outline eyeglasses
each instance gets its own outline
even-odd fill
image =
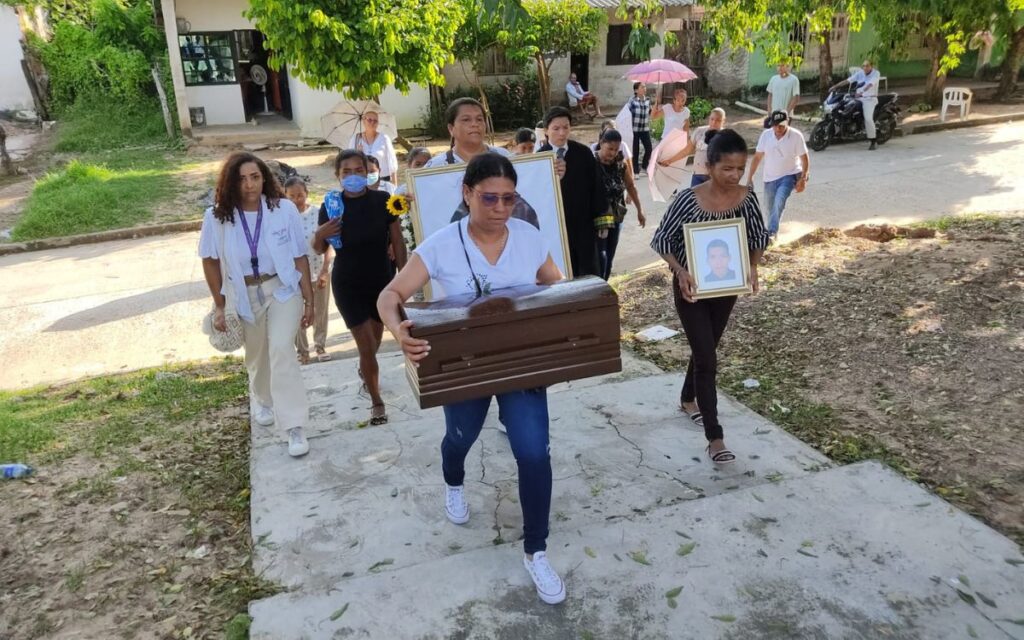
[[[475,189],[472,190],[477,193],[484,205],[488,207],[495,207],[500,200],[505,206],[511,207],[514,206],[520,197],[518,193],[514,192],[510,194],[498,194],[481,192]]]
[[[372,124],[376,124],[380,121],[378,119],[364,118],[364,122]]]

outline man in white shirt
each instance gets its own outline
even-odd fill
[[[793,113],[799,101],[800,93],[800,84],[798,78],[790,72],[790,67],[788,63],[784,62],[778,65],[777,69],[778,73],[771,78],[767,86],[767,110],[770,114],[775,111],[785,111],[789,114]]]
[[[598,100],[595,95],[584,89],[577,79],[577,75],[572,73],[565,88],[570,108],[575,107],[579,105],[584,114],[590,115],[587,109],[588,105],[593,105],[594,109],[593,117],[604,117],[600,110]]]
[[[855,95],[862,105],[865,131],[870,144],[869,150],[876,150],[876,134],[874,118],[874,113],[877,102],[878,89],[881,77],[879,71],[873,67],[872,61],[864,60],[861,68],[849,78],[831,87],[829,91],[834,91],[847,84],[854,83],[858,84]]]
[[[808,177],[809,167],[808,151],[802,132],[789,126],[788,114],[783,111],[774,111],[769,117],[771,128],[763,132],[759,139],[749,172],[747,184],[753,187],[753,179],[759,165],[764,161],[764,172],[763,179],[765,187],[764,203],[769,210],[768,232],[773,237],[777,236],[786,202],[795,188],[797,192],[803,191]]]

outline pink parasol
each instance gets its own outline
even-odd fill
[[[683,129],[674,129],[665,135],[664,139],[653,149],[650,162],[647,168],[649,179],[649,187],[653,200],[657,202],[667,202],[673,192],[682,186],[689,186],[683,184],[689,173],[685,168],[687,158],[683,158],[667,166],[658,165],[659,158],[674,156],[688,145],[688,135]]]
[[[635,65],[623,77],[635,82],[654,83],[686,82],[697,78],[697,74],[683,64],[673,60],[663,59],[655,59]]]

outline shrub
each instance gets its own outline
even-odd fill
[[[524,74],[515,78],[485,85],[484,90],[487,97],[495,130],[510,130],[525,126],[532,127],[541,117],[539,87],[534,74]],[[447,124],[444,119],[444,112],[448,104],[457,98],[470,97],[479,100],[479,94],[475,88],[460,85],[445,92],[445,104],[439,108],[432,108],[425,114],[424,127],[433,137],[444,138],[448,136]]]
[[[705,98],[698,97],[689,101],[687,106],[690,108],[690,122],[691,126],[696,126],[702,124],[707,118],[714,107],[712,102]]]

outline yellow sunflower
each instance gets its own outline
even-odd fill
[[[398,217],[402,216],[409,212],[410,207],[408,199],[404,196],[396,194],[390,197],[387,202],[387,209],[393,216]]]

